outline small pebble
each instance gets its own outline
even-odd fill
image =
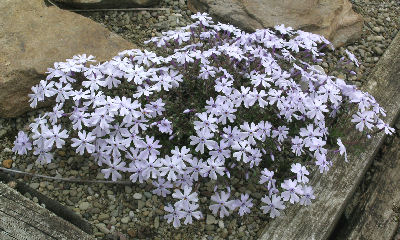
[[[135,229],[130,229],[127,231],[128,235],[132,238],[135,238],[137,235],[137,230]]]
[[[383,50],[379,47],[377,46],[373,48],[374,52],[379,56],[383,54]]]
[[[8,169],[12,167],[13,160],[11,159],[7,159],[2,161],[2,165],[4,168],[8,168]]]
[[[210,214],[207,214],[206,220],[206,224],[209,225],[216,223],[216,220],[214,216]]]
[[[143,198],[141,197],[143,197],[141,193],[135,193],[133,196],[134,199],[139,200]]]
[[[131,191],[133,191],[131,187],[127,186],[125,186],[125,193],[129,194],[133,192]]]
[[[152,195],[150,192],[144,192],[144,194],[147,199],[151,199]]]
[[[34,189],[38,189],[39,187],[39,183],[31,183],[29,186]]]
[[[378,27],[373,27],[373,31],[377,32],[375,33],[380,33],[381,31],[382,30]]]
[[[121,219],[121,222],[126,224],[127,223],[130,221],[130,217],[128,216],[124,217]]]
[[[99,223],[95,225],[102,233],[106,234],[110,233],[110,231],[106,226],[104,223]]]
[[[154,220],[154,228],[157,228],[155,229],[159,228],[160,224],[160,221],[158,216],[156,216]]]
[[[139,200],[137,206],[138,204],[138,209],[140,210],[145,206],[145,202],[141,200]]]
[[[219,228],[223,229],[225,226],[224,227],[224,222],[221,220],[219,220],[218,223]]]
[[[109,214],[105,213],[103,213],[99,215],[97,219],[100,221],[103,221],[110,218]]]
[[[90,203],[88,202],[81,202],[79,205],[79,209],[83,211],[87,210],[90,206]]]
[[[6,184],[11,188],[15,188],[17,186],[17,182],[13,181],[11,181]]]

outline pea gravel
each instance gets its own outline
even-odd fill
[[[172,202],[170,198],[161,198],[151,193],[151,186],[144,185],[96,184],[84,184],[55,181],[47,181],[43,179],[17,175],[16,177],[28,184],[33,188],[71,208],[94,226],[94,238],[99,239],[201,239],[207,240],[230,239],[257,239],[269,218],[263,215],[259,209],[263,190],[258,184],[235,178],[232,179],[232,191],[236,193],[236,198],[241,193],[248,192],[253,198],[254,207],[252,213],[244,217],[240,217],[235,213],[221,220],[211,215],[209,211],[205,209],[209,204],[209,197],[213,191],[213,181],[200,188],[201,193],[200,204],[203,208],[204,218],[192,225],[175,229],[163,219],[164,212],[163,208],[168,202]],[[397,33],[400,23],[400,7],[399,2],[392,0],[351,0],[354,10],[362,15],[365,21],[361,38],[347,47],[359,59],[361,66],[355,69],[357,76],[347,76],[334,70],[334,65],[344,54],[344,48],[340,48],[334,53],[328,53],[328,61],[321,65],[327,73],[344,78],[358,86],[362,86],[365,82],[368,75],[378,61]],[[99,167],[93,163],[92,158],[79,156],[71,149],[60,150],[55,153],[55,159],[52,163],[42,166],[35,163],[35,157],[30,154],[23,156],[14,156],[11,150],[16,135],[19,130],[27,130],[29,124],[38,113],[43,113],[50,109],[43,109],[33,111],[15,119],[0,119],[0,149],[0,160],[13,159],[12,168],[33,173],[68,178],[97,179],[104,180]],[[163,7],[171,9],[166,11],[112,11],[84,12],[83,15],[102,24],[110,30],[118,34],[142,48],[146,48],[142,42],[154,36],[160,36],[161,32],[184,26],[192,22],[190,18],[191,12],[187,9],[185,0],[162,0],[158,7]]]

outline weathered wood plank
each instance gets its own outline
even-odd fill
[[[31,188],[25,184],[15,179],[6,173],[0,172],[0,181],[7,182],[14,181],[17,183],[15,189],[22,194],[29,193],[32,197],[36,197],[40,202],[45,204],[47,209],[53,213],[76,226],[80,229],[89,234],[93,234],[93,228],[90,223],[89,223],[83,219],[67,207],[52,199]]]
[[[0,228],[0,239],[5,240],[20,240],[16,238],[13,238],[15,237],[9,235],[5,232],[3,232]]]
[[[70,223],[60,218],[48,210],[37,205],[3,183],[0,183],[0,232],[4,237],[4,239],[13,239],[14,238],[20,240],[25,239],[29,240],[56,239],[73,239],[86,240],[93,239],[92,237]]]
[[[399,224],[400,210],[400,138],[396,136],[390,148],[384,150],[382,158],[379,161],[371,180],[368,180],[368,186],[366,190],[357,189],[361,196],[351,200],[354,204],[353,211],[347,220],[347,224],[337,231],[335,239],[339,240],[341,239],[356,240],[360,239],[367,240],[392,240],[398,229]]]
[[[41,229],[43,233],[49,232],[48,235],[55,238],[61,238],[67,234],[71,234],[71,230],[72,231],[76,230],[65,228],[61,221],[57,221],[57,216],[51,214],[45,209],[37,209],[39,208],[33,204],[35,203],[28,201],[22,201],[14,196],[6,196],[2,195],[0,205],[0,211],[22,222],[28,223],[34,226],[39,229]]]
[[[32,240],[51,239],[55,239],[53,238],[49,238],[49,236],[38,229],[28,224],[20,219],[16,219],[16,218],[7,214],[6,212],[0,211],[0,225],[4,230],[4,232],[13,237],[19,240]]]
[[[374,156],[384,140],[384,133],[379,133],[361,146],[363,150],[361,153],[349,150],[349,163],[346,163],[341,159],[334,158],[334,163],[328,174],[315,174],[309,183],[313,186],[316,193],[316,199],[313,204],[307,207],[293,206],[286,209],[285,215],[268,223],[260,238],[261,240],[272,239],[282,240],[280,239],[313,240],[327,239],[334,228],[342,213],[347,203],[353,194],[371,163]],[[371,74],[364,89],[373,95],[380,104],[387,112],[386,122],[392,125],[398,114],[400,109],[400,34],[397,35]],[[351,137],[357,135],[357,131],[353,127],[347,132],[347,139],[351,139]]]

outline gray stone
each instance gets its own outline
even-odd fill
[[[72,191],[71,189],[69,193],[71,197],[72,195],[73,197],[77,195],[77,191],[75,189],[72,189]]]
[[[90,203],[88,202],[81,202],[79,205],[79,209],[83,211],[87,210],[90,206]]]
[[[116,217],[112,217],[110,221],[110,224],[114,224],[113,225],[117,223]]]
[[[215,227],[214,225],[206,225],[205,228],[207,231],[214,231]]]
[[[385,38],[385,37],[379,35],[377,36],[373,36],[373,38],[375,41],[379,41],[380,42],[386,39]]]
[[[160,225],[159,217],[157,215],[154,219],[154,228],[156,228],[157,229]]]
[[[47,168],[50,170],[56,169],[58,166],[56,163],[51,163],[47,165]]]
[[[131,187],[127,186],[125,186],[125,193],[129,194],[133,192],[131,191],[133,191]]]
[[[206,220],[206,224],[208,225],[215,224],[217,222],[214,216],[210,214],[207,214]]]
[[[88,186],[87,191],[90,196],[93,196],[95,194],[92,188],[90,186],[89,188]]]
[[[97,172],[96,179],[99,180],[104,180],[104,174],[100,172],[98,174]]]
[[[103,213],[99,215],[97,219],[100,221],[103,221],[110,218],[109,214],[105,213]]]
[[[144,192],[144,196],[148,199],[151,199],[152,195],[150,192]]]
[[[224,222],[221,220],[219,220],[218,223],[219,228],[224,229],[225,227]]]
[[[257,29],[268,28],[281,24],[306,31],[310,31],[324,36],[329,40],[337,47],[342,46],[346,43],[357,39],[362,35],[363,21],[362,16],[352,11],[352,4],[347,0],[337,0],[323,1],[309,0],[286,0],[288,1],[277,0],[188,0],[188,8],[194,12],[207,12],[214,18],[215,22],[220,21],[225,23],[229,23],[244,30],[253,31]]]
[[[381,31],[380,27],[373,27],[373,29],[372,30],[377,33],[380,33]]]
[[[141,193],[135,193],[133,196],[134,199],[139,200],[143,198],[141,197],[143,197]]]
[[[111,213],[112,218],[113,217],[117,217],[119,214],[118,210],[113,210]]]
[[[359,52],[362,58],[366,57],[365,56],[365,50],[361,49],[358,49]]]
[[[123,223],[126,224],[130,221],[130,217],[128,216],[124,217],[121,219],[122,224]]]
[[[89,208],[88,211],[90,214],[98,214],[102,211],[100,209],[96,208]]]
[[[0,137],[2,137],[7,134],[7,130],[5,129],[1,129],[0,132]]]
[[[31,182],[30,187],[34,189],[38,189],[39,187],[39,183],[32,183]]]
[[[383,50],[379,47],[377,46],[373,48],[374,52],[378,55],[379,55],[379,56],[383,54]]]
[[[110,233],[110,231],[106,226],[104,223],[99,223],[95,225],[102,233],[106,234]]]
[[[138,209],[140,210],[145,206],[145,202],[141,200],[139,200],[138,203]]]
[[[70,197],[69,200],[74,204],[78,203],[80,199],[77,197]]]

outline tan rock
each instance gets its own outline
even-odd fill
[[[6,168],[11,168],[12,166],[13,160],[11,159],[5,159],[7,160],[3,160],[2,163],[3,167]]]
[[[16,117],[30,110],[27,93],[31,93],[31,87],[37,84],[40,80],[45,79],[45,73],[49,67],[53,67],[54,62],[64,61],[75,55],[84,53],[94,55],[98,61],[105,61],[116,55],[122,50],[136,48],[132,43],[109,31],[101,25],[89,19],[75,13],[63,10],[53,6],[47,7],[42,0],[1,0],[0,6],[0,117]]]
[[[219,21],[232,24],[242,29],[250,31],[263,28],[267,28],[282,24],[298,29],[315,33],[322,35],[332,42],[337,47],[343,45],[358,38],[362,32],[363,20],[361,16],[353,11],[351,3],[347,0],[244,0],[188,0],[188,8],[194,12],[207,12],[214,18]]]

